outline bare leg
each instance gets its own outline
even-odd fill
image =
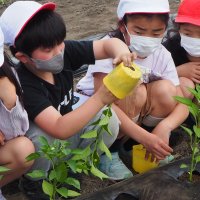
[[[134,91],[134,92],[125,98],[125,99],[118,101],[117,105],[118,105],[120,109],[124,111],[130,119],[132,119],[140,115],[141,110],[144,105],[145,105],[147,97],[147,93],[146,88],[144,84],[140,84]]]
[[[176,86],[174,86],[172,82],[167,80],[159,80],[161,81],[156,81],[148,84],[147,89],[147,103],[146,110],[145,112],[155,117],[161,118],[165,118],[168,114],[172,112],[175,107],[177,103],[175,99],[173,97],[177,95],[177,91]]]
[[[31,141],[27,138],[22,136],[23,137],[18,137],[6,142],[5,145],[0,147],[0,165],[7,167],[12,170],[3,175],[5,176],[0,180],[0,188],[5,185],[14,180],[22,175],[30,168],[33,163],[34,162],[26,162],[26,159],[25,159],[27,156],[35,151],[34,147]]]
[[[140,113],[142,108],[145,104],[146,103],[147,95],[146,88],[144,84],[141,84],[128,96],[124,99],[122,100],[120,100],[116,103],[115,104],[130,118],[133,122],[138,123]],[[120,130],[118,136],[118,138],[122,138],[125,135],[122,130]]]

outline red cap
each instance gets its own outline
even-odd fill
[[[183,1],[180,5],[178,9],[177,18],[176,16],[175,22],[182,23],[189,23],[195,25],[200,26],[200,0],[183,0]]]

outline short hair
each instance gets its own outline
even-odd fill
[[[47,48],[51,48],[63,42],[66,36],[66,27],[64,22],[61,16],[57,13],[53,11],[49,10],[42,10],[36,14],[26,25],[25,27],[19,35],[15,40],[15,46],[10,48],[13,54],[14,54],[19,51],[25,53],[30,56],[31,56],[32,52],[38,48],[40,47]]]

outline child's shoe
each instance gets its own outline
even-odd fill
[[[159,166],[163,166],[169,163],[174,160],[174,156],[172,155],[167,156],[164,160],[160,160],[159,162]]]
[[[104,173],[110,178],[108,179],[115,180],[121,180],[129,178],[133,176],[132,172],[128,169],[119,157],[118,153],[117,152],[113,152],[115,153],[112,153],[112,160],[109,159],[106,155],[102,155],[100,161],[99,170],[100,170]]]

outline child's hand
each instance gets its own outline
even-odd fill
[[[169,140],[171,131],[167,126],[163,126],[163,122],[161,125],[161,123],[157,125],[154,129],[151,134],[153,134],[157,136],[168,145],[169,144]],[[153,157],[152,155],[152,161],[156,160],[155,159],[154,155]],[[158,160],[156,157],[156,159],[157,163],[160,159]],[[146,156],[150,156],[148,154],[144,157],[146,158]],[[163,160],[162,158],[161,160]]]
[[[133,61],[133,59],[134,61],[137,57],[136,53],[132,52],[132,53],[123,54],[118,56],[114,59],[113,60],[113,65],[117,65],[121,63],[122,62],[123,62],[125,66],[129,66],[129,67],[133,65],[131,65]]]
[[[169,144],[169,140],[171,132],[170,126],[169,128],[166,124],[167,123],[159,123],[154,129],[152,132],[152,134],[154,134],[163,140],[167,145]]]
[[[179,77],[185,77],[192,80],[194,83],[198,83],[199,85],[200,81],[200,62],[190,62],[179,66],[178,67],[177,69]]]
[[[148,140],[143,144],[149,153],[153,154],[157,160],[161,160],[165,159],[166,156],[170,155],[173,151],[173,149],[168,146],[162,139],[157,136],[153,134],[149,133]],[[146,156],[148,159],[148,154]]]
[[[104,105],[107,105],[112,103],[118,99],[106,88],[104,84],[102,84],[100,88],[97,90],[96,95],[98,95],[98,97]]]
[[[16,101],[17,97],[16,94],[16,90],[14,84],[10,82],[10,81],[7,77],[3,77],[1,78],[0,79],[0,98],[3,102],[4,104],[9,110],[15,106]]]
[[[0,146],[3,145],[4,145],[5,141],[4,143],[5,138],[4,134],[0,131]]]

